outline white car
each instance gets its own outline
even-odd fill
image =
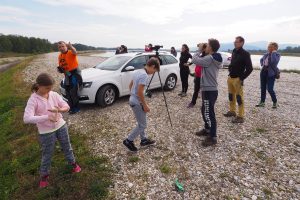
[[[232,57],[231,53],[225,52],[220,52],[221,55],[223,60],[223,67],[226,68],[230,65],[231,59],[231,55]]]
[[[83,87],[79,91],[80,103],[95,103],[103,107],[112,105],[118,97],[125,96],[130,94],[129,85],[132,79],[133,74],[135,70],[143,70],[149,58],[155,56],[155,52],[147,52],[143,53],[128,53],[115,55],[107,59],[93,68],[90,68],[82,70]],[[159,52],[159,57],[161,61],[160,71],[160,75],[163,87],[167,90],[172,90],[175,88],[179,75],[179,68],[178,61],[172,54],[165,52]],[[158,73],[155,73],[149,88],[152,89],[161,87],[158,75]],[[65,90],[63,87],[63,80],[60,89],[63,96],[65,99]]]

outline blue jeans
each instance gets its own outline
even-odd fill
[[[268,71],[266,70],[262,70],[260,74],[261,92],[261,102],[265,102],[266,96],[266,91],[267,89],[272,99],[273,103],[277,103],[277,100],[276,95],[274,89],[275,80],[275,76],[269,77],[268,76]]]
[[[138,104],[130,104],[131,107],[134,113],[135,117],[137,121],[137,126],[132,131],[129,135],[127,139],[131,141],[135,141],[133,140],[140,135],[141,139],[142,140],[147,138],[146,135],[145,130],[147,126],[146,116],[146,112],[143,111],[142,105]]]
[[[66,124],[57,130],[51,133],[44,134],[40,134],[39,137],[42,149],[42,159],[41,163],[40,172],[41,176],[44,176],[49,174],[51,163],[52,154],[53,154],[55,148],[55,144],[56,140],[58,140],[62,149],[64,153],[65,157],[69,164],[71,164],[75,163],[75,159],[73,154],[73,150],[71,146],[68,132],[68,128]]]

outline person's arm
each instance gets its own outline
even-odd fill
[[[145,112],[149,112],[150,110],[148,106],[145,101],[144,95],[144,91],[145,85],[139,84],[138,86],[138,90],[137,94],[142,105]]]
[[[242,76],[243,77],[240,77],[242,81],[248,77],[251,73],[253,70],[253,68],[251,58],[249,53],[247,53],[245,57],[246,61],[245,59],[245,67],[246,69]]]
[[[129,85],[129,89],[131,92],[133,84],[133,80],[132,79]]]
[[[273,67],[276,67],[278,64],[280,59],[280,55],[276,52],[272,52],[271,55],[271,57],[269,65]]]
[[[196,64],[194,65],[199,65],[205,68],[208,67],[209,67],[209,65],[212,61],[211,55],[206,55],[208,56],[201,57],[201,53],[199,52],[195,54],[194,55],[192,58],[192,63]]]
[[[64,113],[62,112],[68,112],[70,108],[67,102],[63,100],[63,98],[57,93],[56,92],[56,96],[58,103],[59,108],[58,106],[58,112]]]
[[[35,115],[35,105],[34,100],[30,98],[27,103],[27,106],[26,106],[23,118],[24,123],[30,123],[35,124],[41,122],[43,122],[49,120],[49,116],[48,115],[36,116]]]
[[[70,42],[67,44],[68,50],[69,48],[72,52],[72,54],[77,55],[77,50],[76,52],[75,46],[74,48]]]

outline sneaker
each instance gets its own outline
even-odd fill
[[[244,123],[244,118],[242,117],[237,116],[237,117],[232,120],[232,123]]]
[[[191,103],[189,103],[187,107],[188,108],[193,108],[195,104]]]
[[[196,136],[208,136],[209,134],[209,130],[205,129],[203,129],[195,133]]]
[[[156,143],[156,141],[149,139],[145,139],[141,140],[141,141],[140,145],[143,146],[147,146],[152,145]]]
[[[258,107],[265,107],[265,103],[264,102],[260,102],[255,106]]]
[[[47,176],[43,176],[40,181],[39,184],[39,188],[44,188],[48,186],[49,184],[48,180],[49,176],[50,175],[45,175]]]
[[[179,92],[181,93],[178,93],[178,96],[182,96],[183,92]]]
[[[184,91],[181,95],[181,97],[186,97],[187,95]]]
[[[72,108],[69,112],[69,114],[73,115],[71,114],[75,114],[81,111],[80,110],[78,107],[74,107],[76,108]]]
[[[123,143],[130,151],[135,152],[138,150],[135,146],[133,142],[134,141],[130,141],[127,139],[126,138],[123,142]]]
[[[278,105],[277,103],[273,103],[272,108],[275,109],[279,106]]]
[[[216,145],[217,143],[217,137],[208,137],[202,142],[202,146],[206,147]]]
[[[227,113],[223,114],[225,117],[235,117],[236,115],[236,113],[232,111],[228,111]]]
[[[77,173],[81,172],[81,168],[77,163],[73,163],[75,164],[72,164],[73,168],[72,171],[73,173]]]

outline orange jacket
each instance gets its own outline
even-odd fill
[[[64,70],[67,71],[73,71],[73,70],[78,68],[78,60],[77,55],[73,54],[71,50],[67,50],[69,51],[66,53],[60,53],[60,55],[58,57],[58,63],[61,68],[62,66]]]

